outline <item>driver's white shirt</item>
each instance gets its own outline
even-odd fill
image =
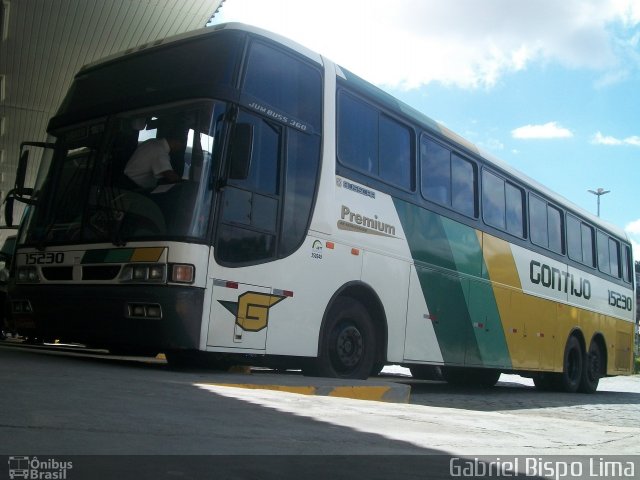
[[[170,150],[169,144],[164,138],[148,140],[139,145],[127,163],[123,173],[138,185],[144,188],[149,189],[156,187],[158,179],[162,177],[161,173],[172,169],[169,156]]]

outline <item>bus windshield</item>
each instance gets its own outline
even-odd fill
[[[210,100],[152,107],[110,116],[94,122],[56,132],[58,140],[54,160],[42,188],[37,194],[37,205],[27,221],[24,240],[26,244],[60,244],[106,242],[122,245],[128,241],[161,238],[204,240],[208,230],[212,200],[216,140],[224,106]],[[164,171],[172,171],[168,183]],[[159,160],[162,166],[153,166]]]

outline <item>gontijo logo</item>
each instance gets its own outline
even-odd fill
[[[270,308],[286,298],[286,296],[280,295],[264,294],[264,293],[248,291],[242,294],[238,297],[238,302],[231,302],[219,300],[220,304],[236,317],[236,324],[245,331],[256,332],[261,330],[267,327]]]

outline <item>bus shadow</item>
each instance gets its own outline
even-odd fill
[[[640,405],[640,393],[607,391],[598,391],[593,394],[589,394],[539,391],[535,387],[511,382],[499,382],[494,388],[475,388],[450,385],[444,382],[412,380],[408,379],[401,381],[411,386],[411,404],[492,412],[586,406]]]

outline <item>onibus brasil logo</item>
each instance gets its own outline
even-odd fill
[[[55,459],[49,458],[42,460],[37,457],[21,456],[9,456],[8,462],[9,474],[9,478],[12,480],[17,478],[39,480],[63,480],[67,479],[67,471],[73,468],[72,461],[60,461]]]

